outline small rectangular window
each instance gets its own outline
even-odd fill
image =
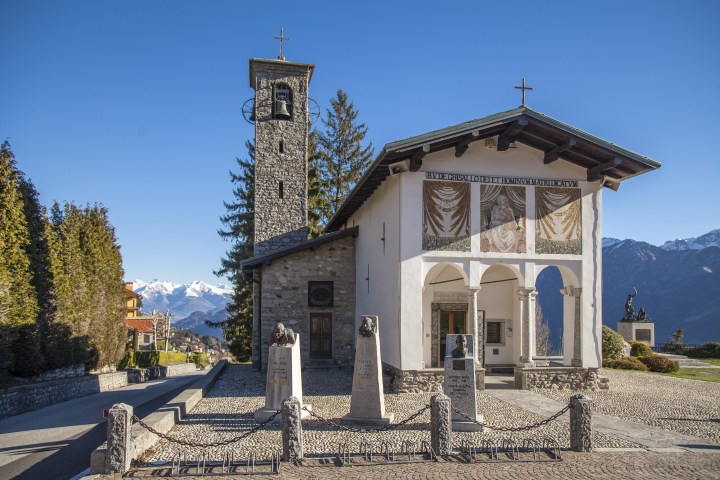
[[[280,181],[279,184],[279,198],[282,199],[284,198],[284,186],[283,181]]]
[[[486,344],[498,344],[503,343],[503,326],[504,322],[486,322]]]

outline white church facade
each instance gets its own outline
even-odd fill
[[[289,221],[256,206],[256,238],[274,239],[271,247],[258,249],[242,266],[255,283],[254,360],[262,368],[263,336],[277,320],[300,332],[304,362],[318,360],[351,366],[353,336],[362,314],[379,315],[382,359],[398,391],[436,390],[441,382],[446,333],[472,333],[472,351],[482,376],[483,368],[512,367],[518,389],[566,383],[573,386],[595,384],[601,361],[602,291],[602,194],[605,188],[616,190],[625,179],[659,168],[660,164],[523,106],[386,145],[318,239],[306,240],[302,218]],[[307,124],[307,88],[313,66],[282,61],[252,59],[251,84],[256,87],[256,191],[278,193],[267,201],[277,213],[293,194],[299,206],[297,217],[306,206],[305,153],[301,146],[296,153],[294,178],[288,171],[289,159],[277,153],[280,142],[306,146]],[[546,267],[558,268],[563,281],[563,331],[561,355],[549,362],[535,353],[536,279]],[[293,118],[275,118],[274,85],[293,86]],[[264,83],[269,100],[263,100],[259,85]],[[305,126],[294,130],[287,124],[294,121]]]

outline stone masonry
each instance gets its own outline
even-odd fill
[[[598,369],[594,368],[560,367],[541,367],[539,368],[515,368],[515,387],[521,389],[558,389],[589,390],[606,389],[609,387],[608,378],[598,376]]]
[[[332,313],[333,360],[341,366],[352,367],[354,360],[355,315],[355,239],[350,236],[275,260],[270,264],[262,267],[261,322],[260,332],[253,332],[259,335],[262,343],[262,370],[265,371],[268,354],[267,339],[278,321],[300,334],[301,360],[304,366],[310,359],[309,353],[310,345],[310,313]],[[334,307],[308,307],[308,281],[334,281]]]
[[[308,88],[313,66],[304,64],[273,60],[250,59],[250,82],[255,91],[255,209],[254,254],[259,255],[306,240],[308,235],[307,222],[307,182]],[[289,87],[292,96],[290,108],[293,116],[289,119],[278,119],[273,117],[274,89],[280,86]]]

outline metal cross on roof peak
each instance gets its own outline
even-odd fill
[[[522,92],[522,99],[521,106],[525,106],[525,91],[528,90],[533,90],[533,87],[526,86],[525,82],[525,78],[523,77],[522,79],[521,86],[517,86],[513,87],[516,89],[520,89]]]
[[[278,57],[279,60],[285,60],[285,58],[283,54],[283,44],[285,40],[290,40],[289,38],[285,37],[284,36],[284,31],[283,27],[281,27],[280,36],[276,36],[272,37],[280,41],[280,54]]]

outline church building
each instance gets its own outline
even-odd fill
[[[307,239],[307,178],[308,90],[314,66],[281,60],[250,59],[250,85],[255,91],[253,115],[255,126],[255,255],[241,263],[254,288],[253,362],[260,369],[266,368],[267,339],[277,321],[299,333],[303,365],[352,367],[355,335],[361,314],[378,315],[383,367],[392,377],[395,391],[431,391],[441,389],[446,333],[470,333],[474,340],[470,348],[478,366],[479,388],[483,386],[484,371],[498,368],[513,369],[516,388],[597,386],[597,370],[601,365],[602,289],[602,194],[605,188],[616,191],[626,179],[661,167],[658,163],[524,106],[387,144],[326,226],[321,238]],[[562,354],[551,359],[536,355],[535,328],[536,280],[544,269],[556,266],[562,278],[563,314]]]

